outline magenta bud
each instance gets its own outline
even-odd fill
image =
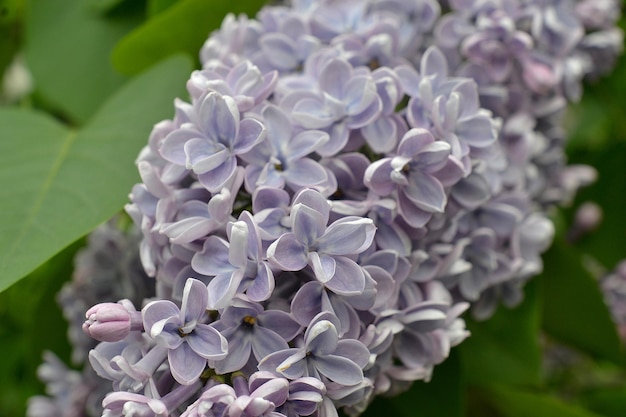
[[[86,313],[86,320],[83,324],[82,328],[85,333],[96,340],[107,342],[114,342],[122,340],[129,334],[131,330],[138,330],[142,327],[137,328],[137,320],[136,315],[139,314],[139,323],[141,323],[140,313],[129,309],[120,303],[100,303],[90,308]]]

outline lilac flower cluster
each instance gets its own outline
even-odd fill
[[[187,83],[190,101],[175,101],[175,118],[157,123],[137,162],[142,181],[133,188],[127,211],[144,234],[139,248],[143,268],[155,281],[155,295],[140,302],[102,303],[89,309],[83,331],[102,342],[88,353],[94,372],[112,383],[113,391],[103,399],[103,416],[331,417],[341,408],[352,415],[361,412],[377,394],[395,394],[417,380],[429,380],[432,371],[468,334],[461,316],[471,305],[477,318],[489,317],[500,299],[510,306],[520,301],[522,283],[542,269],[540,254],[550,244],[554,229],[545,212],[552,204],[565,202],[578,186],[594,177],[589,167],[565,167],[559,115],[567,101],[577,98],[580,78],[605,71],[594,66],[593,55],[615,56],[619,50],[611,1],[597,3],[559,0],[451,0],[443,6],[433,0],[294,0],[290,6],[264,7],[255,19],[229,16],[201,49],[202,69],[193,72]]]
[[[57,300],[68,323],[68,338],[73,349],[71,357],[73,365],[82,370],[78,371],[69,368],[52,352],[44,352],[44,361],[38,369],[38,377],[46,386],[47,396],[35,396],[29,399],[27,413],[27,417],[72,417],[95,416],[102,414],[102,400],[111,389],[110,382],[98,376],[88,362],[87,357],[90,350],[97,346],[97,342],[82,330],[85,322],[85,312],[92,305],[99,303],[110,303],[125,297],[120,303],[120,307],[143,303],[144,299],[155,296],[154,280],[147,276],[143,270],[139,257],[140,232],[136,226],[129,232],[123,231],[119,228],[122,222],[120,218],[116,218],[94,230],[88,237],[86,246],[77,253],[74,259],[74,272],[71,280],[63,286],[58,295]],[[92,334],[105,336],[111,333],[111,328],[96,326],[92,328]],[[88,322],[93,322],[95,318],[88,314]]]
[[[626,341],[626,260],[622,260],[613,271],[603,276],[600,280],[600,287],[603,293],[607,305],[610,311],[617,328],[622,341]]]

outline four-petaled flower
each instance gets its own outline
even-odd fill
[[[260,370],[276,372],[292,380],[305,376],[311,376],[318,379],[323,377],[342,385],[351,386],[358,384],[363,381],[364,376],[362,370],[368,362],[370,354],[366,346],[358,340],[352,339],[339,340],[338,331],[339,321],[332,313],[322,312],[312,320],[305,333],[303,346],[298,348],[289,348],[275,352],[265,357],[258,365]]]
[[[272,263],[284,271],[298,271],[310,264],[317,279],[332,291],[344,295],[357,295],[362,293],[365,288],[366,279],[363,270],[350,256],[360,254],[372,244],[376,228],[372,220],[355,216],[346,216],[327,226],[330,213],[330,206],[327,200],[315,190],[305,189],[295,197],[291,211],[292,231],[284,234],[271,244],[267,251],[267,256]]]
[[[203,323],[208,303],[208,293],[206,285],[198,280],[190,278],[186,282],[183,292],[182,304],[181,308],[169,300],[159,300],[148,303],[142,310],[143,320],[146,331],[156,343],[168,349],[168,360],[172,374],[176,380],[182,384],[190,384],[197,380],[207,364],[207,359],[218,360],[225,358],[229,347],[226,340],[212,325]]]

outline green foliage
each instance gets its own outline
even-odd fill
[[[572,152],[572,161],[577,162],[585,162],[595,167],[598,172],[598,181],[590,187],[581,190],[576,200],[579,202],[592,201],[598,204],[602,208],[603,217],[598,229],[576,242],[576,248],[582,253],[590,255],[604,266],[608,270],[614,268],[618,261],[626,257],[626,251],[624,243],[626,239],[626,223],[625,219],[626,203],[626,130],[621,133],[621,137],[615,135],[616,140],[595,151],[582,150]],[[626,71],[623,78],[626,79]]]
[[[23,14],[24,4],[24,0],[0,0],[0,80],[2,75],[11,62],[21,43],[21,19]]]
[[[171,6],[175,4],[179,0],[148,0],[147,7],[147,16],[152,17],[166,10]]]
[[[139,72],[165,57],[175,53],[186,53],[193,57],[197,57],[200,49],[210,32],[220,27],[222,21],[225,15],[229,13],[239,14],[244,13],[252,15],[264,4],[264,0],[181,0],[165,11],[156,15],[131,33],[118,44],[113,52],[112,60],[115,66],[120,72],[131,75]]]
[[[490,397],[490,401],[501,417],[601,417],[599,415],[584,409],[564,402],[555,397],[538,392],[515,389],[503,386],[493,386],[487,390],[486,396]]]
[[[536,280],[541,283],[543,291],[542,320],[543,328],[553,337],[592,355],[617,362],[622,361],[620,342],[614,325],[599,289],[598,283],[588,271],[583,262],[581,255],[561,240],[557,240],[544,257],[545,262],[544,271]]]
[[[418,408],[420,415],[431,417],[461,417],[465,415],[464,392],[464,388],[461,378],[461,370],[459,357],[457,349],[453,349],[449,358],[434,368],[432,379],[428,382],[418,381],[407,391],[393,398],[377,398],[366,410],[362,417],[375,417],[387,415],[397,417],[407,417],[414,416]]]
[[[82,124],[91,117],[106,99],[125,82],[125,78],[114,71],[109,59],[113,46],[142,19],[142,9],[137,7],[125,12],[105,14],[95,9],[92,3],[81,0],[30,0],[26,25],[26,38],[25,53],[28,66],[34,77],[37,97],[65,118],[77,124]]]
[[[82,245],[82,240],[72,245],[54,257],[17,284],[0,294],[0,336],[3,359],[0,364],[0,416],[19,416],[25,414],[26,399],[30,396],[38,394],[43,390],[36,378],[36,370],[42,359],[43,350],[50,350],[69,363],[70,348],[67,339],[67,324],[56,304],[56,296],[63,284],[71,277],[73,266],[73,258],[78,248]]]
[[[481,385],[496,383],[530,386],[539,386],[541,381],[541,353],[538,337],[540,322],[540,298],[537,282],[531,282],[526,286],[524,302],[515,309],[499,308],[496,314],[487,321],[477,322],[468,320],[468,327],[472,335],[459,346],[462,362],[463,375],[469,383]]]
[[[588,409],[601,414],[607,417],[623,417],[626,409],[626,387],[620,386],[618,387],[612,387],[593,390],[584,394],[582,401]]]
[[[139,179],[133,162],[140,149],[145,145],[152,125],[160,119],[170,116],[172,99],[180,94],[190,68],[187,59],[177,57],[161,64],[130,82],[106,102],[88,124],[81,130],[71,130],[44,114],[8,108],[0,111],[0,137],[9,138],[0,142],[0,201],[4,202],[0,217],[0,290],[9,286],[68,245],[111,217],[122,208],[132,185]]]

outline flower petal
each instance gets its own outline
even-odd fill
[[[308,262],[311,266],[314,272],[316,277],[320,282],[325,283],[329,281],[335,274],[335,261],[333,257],[315,252],[308,252]]]
[[[228,339],[228,353],[224,359],[215,363],[215,370],[218,374],[222,374],[237,371],[243,368],[250,358],[252,343],[252,335],[246,331],[235,331]]]
[[[337,294],[346,296],[362,294],[365,288],[365,276],[362,269],[357,263],[350,259],[342,256],[338,256],[334,258],[336,262],[336,268],[335,273],[331,280],[325,283],[325,286],[332,291]]]
[[[334,324],[327,320],[322,320],[317,322],[307,329],[305,340],[305,345],[307,353],[311,353],[317,356],[324,356],[333,353],[336,348],[338,341],[338,331]]]
[[[196,354],[187,343],[183,343],[178,348],[168,350],[168,359],[172,376],[180,383],[184,385],[190,385],[196,381],[197,381],[207,364],[207,360]]]
[[[183,295],[181,309],[184,319],[184,323],[187,323],[199,320],[205,313],[208,303],[208,295],[207,286],[197,279],[189,278],[186,281],[183,291]]]
[[[307,264],[307,255],[306,248],[298,241],[293,233],[286,233],[282,235],[268,247],[267,256],[271,263],[284,271],[298,271],[304,268]]]
[[[208,308],[216,310],[226,308],[235,295],[243,278],[243,271],[239,270],[234,270],[234,271],[221,274],[216,276],[209,282],[208,287],[209,298],[208,303]]]
[[[363,381],[363,373],[361,368],[351,360],[341,356],[329,355],[330,356],[316,357],[315,360],[315,367],[322,375],[339,384],[348,386],[355,385]]]
[[[214,235],[208,237],[204,243],[202,251],[195,253],[191,261],[191,267],[197,272],[209,276],[213,276],[233,271],[235,269],[230,263],[228,258],[229,250],[228,242]]]
[[[229,349],[229,345],[226,339],[212,326],[204,324],[197,324],[193,332],[187,336],[186,335],[187,342],[194,352],[206,359],[219,360],[225,358]]]
[[[371,219],[354,216],[347,216],[334,222],[328,227],[323,235],[317,241],[316,247],[320,252],[332,255],[349,255],[361,253],[371,245],[376,231],[376,227]]]

